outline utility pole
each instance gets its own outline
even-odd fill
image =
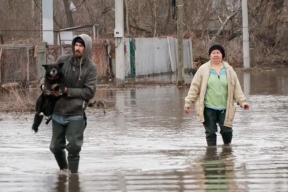
[[[114,31],[115,43],[116,63],[116,84],[119,85],[124,84],[125,76],[125,72],[124,53],[124,5],[123,0],[115,0],[115,27]]]
[[[244,68],[250,68],[250,52],[249,39],[249,35],[248,18],[248,4],[247,0],[242,0],[242,24],[243,30],[242,28],[243,34],[243,56]]]
[[[178,51],[178,58],[177,62],[178,66],[177,85],[180,86],[184,84],[184,77],[183,60],[183,0],[177,0],[177,33]]]
[[[40,1],[42,2],[42,37],[41,41],[47,42],[48,45],[54,45],[54,39],[53,18],[53,0],[48,0],[50,1],[44,0]]]

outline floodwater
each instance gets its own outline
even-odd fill
[[[188,88],[179,89],[173,86],[120,90],[98,90],[98,95],[116,104],[116,110],[111,109],[104,114],[102,110],[88,109],[88,125],[85,131],[85,141],[81,155],[79,174],[68,177],[64,175],[59,175],[57,165],[49,149],[49,145],[51,134],[51,125],[41,125],[39,133],[35,134],[30,129],[34,114],[0,114],[0,191],[11,192],[64,192],[68,191],[79,192],[128,192],[145,191],[149,192],[162,191],[173,192],[200,191],[241,191],[245,192],[256,191],[263,192],[288,191],[288,103],[287,68],[263,73],[249,74],[239,73],[239,78],[251,107],[250,111],[244,111],[238,107],[234,123],[234,131],[233,144],[229,147],[222,146],[222,138],[218,136],[218,146],[207,148],[203,126],[196,120],[194,108],[189,115],[183,113],[184,98],[187,94]]]

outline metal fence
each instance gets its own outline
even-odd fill
[[[136,38],[131,40],[130,38],[125,38],[124,42],[125,46],[125,71],[126,77],[133,76],[139,76],[164,73],[175,72],[177,71],[177,62],[178,54],[177,43],[177,39],[170,37],[165,38]],[[192,52],[192,44],[191,39],[183,39],[183,63],[184,69],[192,68],[193,57]],[[133,47],[131,50],[131,45]]]
[[[5,44],[0,46],[0,84],[14,82],[21,83],[19,84],[27,83],[31,81],[38,81],[44,74],[44,69],[41,65],[48,63],[54,63],[59,56],[68,54],[72,53],[71,45],[60,46],[56,45],[51,45],[47,46],[45,43],[40,49],[40,44],[35,45],[17,44]],[[112,76],[112,71],[109,64],[110,60],[108,56],[107,47],[104,43],[94,43],[92,47],[91,55],[90,55],[93,61],[97,66],[98,72],[98,78],[101,79],[107,76]],[[43,57],[39,57],[42,53]],[[44,48],[44,51],[39,50]]]
[[[25,44],[8,44],[0,45],[0,83],[15,82],[27,82],[37,80],[39,80],[44,73],[42,66],[42,64],[55,62],[59,56],[72,53],[71,45],[48,45],[41,43],[35,45]],[[177,39],[170,37],[166,38],[125,38],[125,53],[126,77],[133,76],[139,76],[172,72],[177,72]],[[100,40],[93,43],[92,50],[90,55],[93,61],[97,66],[98,72],[98,78],[107,80],[113,78],[115,73],[115,59],[113,65],[113,60],[115,57],[115,44],[112,40],[105,39]],[[184,69],[188,68],[192,68],[192,44],[190,39],[185,39],[183,42],[183,63]]]
[[[0,68],[1,72],[0,83],[15,82],[19,82],[23,83],[28,81],[32,81],[37,79],[36,59],[35,50],[35,46],[31,45],[19,44],[3,44],[5,45],[0,45]]]

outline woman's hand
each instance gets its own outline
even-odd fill
[[[243,106],[244,110],[249,110],[250,109],[250,105],[248,104],[246,104]]]
[[[189,113],[190,109],[190,107],[184,107],[184,111],[187,115]]]

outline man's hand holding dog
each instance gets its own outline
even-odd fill
[[[51,93],[50,94],[56,97],[61,96],[63,94],[67,93],[67,86],[66,88],[65,86],[64,91],[61,95],[58,91],[51,91]],[[45,87],[43,83],[41,87],[42,91],[46,90],[45,89]]]
[[[59,91],[51,91],[51,95],[55,96],[56,97],[60,96],[66,93],[67,93],[67,87],[65,87],[64,90],[65,91],[61,94],[60,95]]]

